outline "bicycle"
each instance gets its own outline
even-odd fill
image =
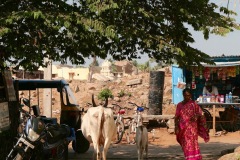
[[[139,106],[136,104],[132,102],[128,102],[128,103],[133,105],[137,107],[135,111],[135,114],[132,119],[128,125],[129,125],[129,133],[132,134],[133,134],[133,139],[132,144],[135,144],[135,138],[137,127],[142,126],[143,124],[143,119],[142,114],[144,110],[144,108],[148,109],[148,108],[140,106]]]
[[[117,104],[112,104],[113,106],[117,106],[119,108],[117,112],[117,117],[115,121],[115,123],[117,127],[117,141],[113,143],[117,144],[121,142],[123,135],[125,131],[126,128],[127,130],[128,126],[125,126],[124,122],[124,118],[123,116],[126,112],[127,108],[125,106],[124,108],[120,106]],[[127,137],[127,141],[129,142],[128,135]]]

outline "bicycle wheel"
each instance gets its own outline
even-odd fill
[[[120,142],[122,139],[124,132],[124,125],[122,121],[116,121],[117,131],[117,137],[116,142],[113,143],[117,144],[120,143]]]
[[[136,132],[137,124],[133,119],[129,125],[129,136],[128,143],[131,144],[135,144],[136,140],[135,141]]]

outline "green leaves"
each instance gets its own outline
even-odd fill
[[[10,30],[9,28],[3,28],[1,29],[0,27],[0,36],[3,36],[11,31]]]
[[[7,20],[6,18],[6,23],[8,24],[12,24],[13,23],[13,19],[12,18],[8,18]]]
[[[42,58],[47,57],[54,61],[65,63],[69,60],[76,65],[84,63],[84,59],[93,55],[105,59],[109,53],[115,60],[130,59],[139,57],[143,54],[162,62],[169,63],[176,61],[182,66],[188,66],[202,62],[211,63],[208,59],[208,55],[196,49],[192,48],[190,44],[194,42],[192,35],[188,30],[187,26],[192,26],[195,31],[201,31],[206,39],[212,34],[218,34],[223,36],[235,29],[240,29],[239,24],[236,24],[233,16],[237,14],[223,6],[219,7],[215,4],[205,0],[192,1],[186,0],[179,1],[173,0],[140,1],[136,0],[115,1],[113,0],[104,1],[100,0],[75,0],[73,5],[70,1],[49,1],[45,0],[41,1],[32,0],[24,1],[22,0],[18,1],[6,0],[0,7],[1,11],[0,20],[1,25],[0,30],[0,50],[7,53],[6,61],[11,62],[12,59],[18,60],[13,63],[33,70],[35,67],[44,66]]]
[[[44,18],[44,17],[41,11],[36,11],[34,12],[33,13],[34,19],[43,18]]]
[[[69,28],[71,24],[70,23],[69,21],[65,21],[64,23],[64,27]]]
[[[113,98],[113,95],[110,89],[106,88],[104,89],[102,89],[98,95],[98,99],[103,100],[105,100],[107,98]]]

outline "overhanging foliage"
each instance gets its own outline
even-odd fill
[[[235,28],[239,29],[239,25],[234,23],[234,19],[230,16],[235,13],[224,7],[218,8],[217,5],[206,0],[127,0],[95,0],[51,1],[29,0],[25,1],[21,0],[6,0],[0,4],[1,15],[0,16],[0,52],[4,53],[4,60],[23,67],[28,70],[35,69],[35,67],[44,66],[44,58],[48,58],[54,61],[59,61],[66,64],[68,58],[74,64],[83,64],[86,57],[96,56],[102,58],[106,58],[108,54],[112,55],[113,59],[117,60],[137,58],[144,54],[148,54],[149,57],[165,63],[172,63],[175,59],[180,66],[186,67],[195,64],[200,65],[200,62],[213,63],[208,60],[208,55],[190,46],[194,41],[193,37],[186,26],[192,26],[195,31],[202,31],[206,40],[211,33],[224,35],[231,31]]]

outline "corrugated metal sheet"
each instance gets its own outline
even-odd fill
[[[231,62],[240,61],[240,56],[233,55],[229,56],[221,55],[223,56],[212,56],[210,59],[215,62]]]
[[[216,65],[211,65],[204,63],[201,64],[205,67],[222,67],[235,66],[240,65],[240,61],[235,61],[231,62],[215,62]]]

